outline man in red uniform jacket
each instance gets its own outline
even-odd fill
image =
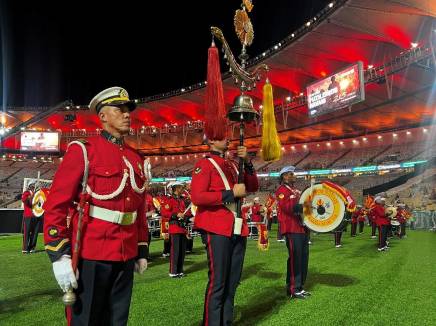
[[[28,189],[22,193],[21,199],[23,203],[24,208],[23,215],[23,236],[22,253],[34,253],[37,241],[39,226],[41,222],[41,218],[35,217],[32,210],[32,202],[34,194],[34,184],[30,183],[27,188]]]
[[[186,222],[185,213],[185,204],[181,194],[183,190],[183,183],[175,181],[177,182],[170,183],[171,193],[172,196],[165,202],[165,209],[162,210],[162,216],[169,220],[169,231],[171,247],[170,254],[170,261],[169,276],[173,278],[184,276],[183,268],[185,256],[187,239],[185,226]]]
[[[260,203],[260,201],[259,197],[255,197],[253,206],[251,208],[251,222],[255,222],[258,223],[263,222],[263,217],[261,212],[262,206]]]
[[[378,227],[379,231],[378,251],[384,251],[388,249],[387,236],[388,231],[388,227],[390,224],[390,219],[386,216],[385,211],[385,198],[378,196],[375,199],[375,204],[373,208],[372,207],[372,212],[375,222]]]
[[[294,175],[295,167],[291,166],[285,166],[280,172],[281,184],[275,194],[277,199],[278,219],[280,223],[281,233],[285,238],[289,256],[287,263],[287,274],[286,281],[287,293],[291,298],[304,299],[311,294],[303,289],[307,275],[308,267],[309,245],[309,241],[307,229],[303,224],[301,219],[302,207],[299,203],[301,193],[294,185],[295,177]]]
[[[123,138],[130,131],[130,111],[135,108],[135,103],[129,100],[127,92],[119,87],[112,87],[99,93],[90,103],[90,109],[96,111],[103,127],[101,135],[91,138],[86,141],[70,143],[63,160],[55,175],[51,190],[45,205],[44,237],[46,250],[53,265],[53,270],[57,281],[64,291],[75,287],[77,299],[72,308],[72,325],[127,325],[133,282],[133,271],[143,273],[147,266],[147,244],[148,232],[146,223],[144,194],[145,186],[145,178],[142,158],[134,149],[125,144]],[[76,254],[70,249],[74,247],[78,224],[78,211],[72,216],[70,229],[67,229],[66,220],[69,207],[75,206],[82,194],[82,179],[86,168],[89,172],[86,188],[86,199],[84,219],[81,231],[80,252],[77,269],[79,273],[73,271],[71,255],[75,264]]]
[[[400,239],[406,237],[406,234],[407,212],[405,208],[405,204],[404,203],[401,203],[397,204],[397,216],[396,218],[397,220],[400,224],[400,228],[398,234],[398,236]]]
[[[163,248],[162,257],[169,257],[170,255],[170,248],[171,250],[169,235],[169,219],[163,216],[166,215],[164,211],[165,211],[166,203],[170,196],[165,194],[161,194],[158,199],[160,204],[160,208],[159,210],[161,217],[161,236],[163,240]]]
[[[196,163],[193,173],[191,187],[191,197],[193,204],[198,206],[195,218],[195,228],[202,230],[202,239],[206,248],[209,270],[209,280],[206,288],[203,321],[203,325],[231,325],[233,320],[234,298],[241,276],[246,247],[246,238],[249,232],[246,221],[235,216],[234,210],[235,199],[245,197],[247,192],[254,192],[258,190],[258,180],[253,166],[248,157],[246,148],[242,146],[238,147],[237,156],[244,159],[244,183],[238,183],[238,170],[235,163],[226,159],[224,155],[228,148],[228,139],[221,140],[209,140],[210,154]]]
[[[360,224],[359,220],[361,216],[362,214],[363,216],[363,210],[361,205],[357,205],[356,208],[356,210],[352,213],[351,224],[351,237],[355,237],[356,236],[357,226],[359,222]],[[362,228],[363,230],[363,227]]]

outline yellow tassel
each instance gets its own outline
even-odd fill
[[[279,137],[277,131],[274,111],[273,94],[272,87],[268,79],[263,87],[263,115],[262,138],[262,156],[263,160],[267,162],[271,161],[275,161],[280,159],[282,155],[281,145]]]

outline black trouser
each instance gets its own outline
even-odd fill
[[[253,237],[257,237],[258,235],[258,230],[257,225],[253,225],[249,226],[250,235]]]
[[[375,222],[373,221],[369,222],[371,223],[372,230],[371,231],[371,236],[376,236],[376,232],[377,226]]]
[[[151,231],[149,231],[148,234],[148,242],[147,240],[148,248],[148,257],[145,258],[150,259],[151,259],[150,252],[150,246],[152,235]]]
[[[170,234],[171,247],[170,256],[170,263],[169,274],[179,274],[183,273],[183,268],[186,250],[186,244],[187,240],[185,234]]]
[[[364,221],[359,221],[359,233],[363,233],[364,225]]]
[[[378,247],[379,249],[383,248],[387,245],[386,240],[387,242],[388,230],[388,225],[380,225],[379,228],[379,243]]]
[[[406,234],[406,223],[401,223],[400,226],[400,237],[404,237]]]
[[[270,231],[271,231],[272,221],[272,217],[271,219],[267,219],[267,230]]]
[[[78,288],[76,292],[77,298],[72,310],[72,326],[91,325],[100,325],[104,326],[111,325],[116,326],[127,325],[133,282],[134,259],[124,262],[99,261],[89,260],[82,260],[79,264],[79,273]]]
[[[170,250],[171,246],[170,239],[164,239],[164,243],[163,254],[170,254]]]
[[[342,231],[336,231],[334,232],[335,246],[340,245],[341,245]]]
[[[281,233],[280,221],[278,221],[278,225],[277,236],[277,240],[282,240],[283,238],[282,234]]]
[[[189,237],[191,238],[187,238],[186,248],[186,252],[192,252],[193,250],[193,237]]]
[[[205,298],[203,318],[203,325],[210,326],[215,325],[219,326],[224,325],[231,325],[233,320],[234,299],[241,276],[246,247],[246,237],[236,236],[228,237],[211,233],[204,233],[201,237],[206,249],[209,269],[208,274],[208,281],[205,294]]]
[[[351,236],[355,236],[356,234],[357,227],[357,223],[352,223],[351,226]]]
[[[289,255],[287,261],[287,276],[286,278],[287,292],[290,295],[302,291],[307,276],[308,268],[309,250],[308,239],[308,235],[303,233],[285,233],[286,243],[288,250]]]
[[[392,226],[391,224],[389,225],[387,225],[387,237],[391,238],[393,237],[393,233]]]
[[[35,249],[37,241],[39,228],[42,221],[42,217],[23,217],[23,241],[22,250],[28,252]]]

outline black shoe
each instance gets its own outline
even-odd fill
[[[291,295],[291,299],[306,299],[306,296],[301,292],[297,293],[295,293]]]

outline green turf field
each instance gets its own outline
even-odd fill
[[[249,241],[244,267],[242,282],[237,291],[235,325],[436,325],[436,234],[425,231],[408,231],[408,238],[403,240],[392,240],[390,252],[376,252],[375,241],[369,238],[367,228],[365,233],[355,238],[350,238],[348,233],[343,236],[343,248],[334,248],[332,234],[312,236],[314,243],[310,248],[309,272],[306,287],[313,295],[305,301],[291,301],[286,297],[284,288],[285,266],[287,255],[285,244],[272,240],[269,252],[258,252],[255,241]],[[23,256],[20,251],[21,236],[2,236],[0,242],[0,325],[62,325],[64,321],[61,293],[52,274],[51,266],[45,252]],[[182,279],[169,279],[168,274],[168,260],[155,257],[144,275],[136,276],[130,313],[130,325],[199,325],[202,315],[203,298],[207,276],[207,267],[203,248],[198,237],[195,241],[195,253],[186,257],[185,270],[188,276]],[[152,242],[151,250],[156,256],[161,251],[162,241]],[[40,238],[38,248],[42,250]]]

